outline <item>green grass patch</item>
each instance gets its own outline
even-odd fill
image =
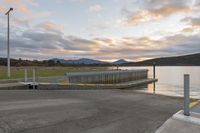
[[[32,77],[32,72],[33,68],[37,69],[36,70],[36,76],[38,77],[42,77],[59,76],[63,76],[65,73],[70,72],[86,72],[101,71],[105,71],[110,69],[110,67],[27,67],[28,73],[28,77]],[[15,67],[11,67],[11,79],[24,78],[25,68],[25,67]],[[7,79],[7,67],[0,66],[0,80]]]

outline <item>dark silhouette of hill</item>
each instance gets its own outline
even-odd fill
[[[200,53],[196,53],[198,54],[193,54],[180,56],[170,57],[165,57],[152,59],[138,62],[130,62],[122,65],[135,66],[149,66],[153,64],[155,61],[156,65],[163,66],[200,66]]]
[[[67,60],[55,58],[51,59],[49,59],[55,62],[59,62],[63,64],[74,64],[81,65],[82,64],[86,65],[101,64],[107,64],[110,62],[105,62],[97,60],[84,58],[73,60]]]

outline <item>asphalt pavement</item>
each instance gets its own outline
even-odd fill
[[[153,133],[171,116],[182,108],[182,98],[169,97],[137,92],[133,90],[117,90],[113,89],[111,90],[0,90],[0,133]]]

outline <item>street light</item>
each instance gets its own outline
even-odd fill
[[[4,14],[8,16],[8,22],[7,35],[7,77],[10,78],[10,43],[9,45],[10,41],[10,39],[9,41],[10,37],[10,32],[9,34],[10,30],[9,32],[10,28],[9,23],[9,13],[14,9],[12,8],[11,8]]]

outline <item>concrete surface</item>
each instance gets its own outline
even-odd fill
[[[199,133],[200,129],[200,113],[192,112],[192,110],[191,109],[190,114],[189,116],[185,116],[183,110],[180,110],[180,111],[176,113],[161,126],[155,133]]]
[[[0,83],[0,90],[16,90],[19,89],[17,90],[22,89],[23,90],[28,88],[27,85],[19,83],[20,82],[17,82],[13,83]]]
[[[36,83],[30,82],[24,82],[6,83],[0,83],[0,90],[21,90],[27,89],[31,88],[27,86],[32,85],[36,85],[38,89],[46,89],[50,90],[55,89],[53,90],[64,89],[121,89],[139,86],[146,85],[150,83],[156,82],[159,80],[155,79],[142,79],[140,80],[132,81],[128,82],[124,82],[115,84],[85,84],[67,83],[61,83],[57,82],[52,83],[48,82],[34,82]]]
[[[19,90],[2,90],[0,93],[0,133],[153,133],[170,117],[176,112],[182,108],[182,99],[141,93],[131,90]]]

